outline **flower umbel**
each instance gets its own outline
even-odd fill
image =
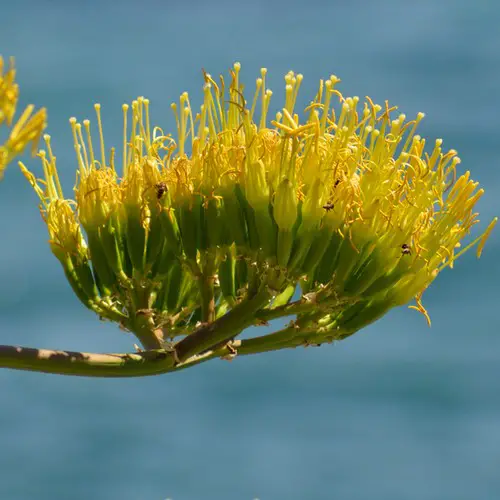
[[[229,86],[204,72],[204,102],[195,115],[186,92],[173,107],[177,125],[176,138],[149,124],[149,101],[141,97],[124,108],[124,133],[121,174],[117,171],[114,148],[109,155],[105,149],[99,108],[96,104],[99,139],[99,155],[92,141],[88,119],[81,124],[71,118],[78,168],[75,202],[64,199],[59,183],[55,158],[46,135],[47,151],[41,154],[46,180],[38,181],[21,166],[41,200],[41,208],[48,225],[52,247],[80,299],[104,318],[115,320],[138,336],[146,348],[180,337],[186,342],[204,325],[209,325],[247,303],[254,304],[242,328],[284,315],[297,314],[297,319],[278,333],[242,342],[265,350],[328,342],[344,338],[383,315],[389,309],[416,299],[416,308],[426,315],[420,296],[441,271],[475,243],[481,250],[497,219],[462,251],[456,251],[478,221],[474,206],[483,193],[467,172],[457,178],[456,168],[460,160],[454,150],[443,152],[441,139],[426,153],[426,141],[415,132],[423,114],[409,121],[393,107],[374,104],[369,98],[361,105],[358,97],[345,97],[337,90],[338,78],[333,76],[321,82],[316,96],[300,115],[295,108],[302,75],[289,72],[285,77],[285,106],[272,119],[268,113],[272,93],[266,86],[266,69],[261,70],[252,102],[246,100],[240,80],[240,64],[231,69]],[[198,354],[215,345],[208,343],[185,351]],[[291,303],[297,284],[302,298]]]
[[[19,94],[19,90],[18,86],[15,82],[15,71],[12,59],[9,66],[5,71],[3,57],[0,55],[0,126],[5,125],[9,128],[12,127],[5,144],[0,144],[0,180],[8,163],[12,161],[16,156],[22,153],[27,145],[31,142],[33,154],[35,153],[39,139],[46,124],[46,112],[43,108],[33,115],[34,106],[29,105],[22,114],[16,123],[12,126],[12,122],[15,114]]]

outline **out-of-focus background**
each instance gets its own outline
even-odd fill
[[[178,374],[139,379],[111,380],[70,378],[2,370],[0,376],[0,499],[68,499],[173,500],[296,499],[447,500],[500,498],[500,404],[499,263],[500,231],[495,232],[479,262],[472,253],[444,272],[424,296],[433,322],[431,330],[420,314],[402,307],[342,344],[237,359],[232,363],[215,361]],[[247,89],[253,88],[260,66],[268,67],[274,110],[283,104],[283,75],[290,69],[303,73],[302,104],[314,97],[319,78],[335,73],[343,79],[340,88],[345,95],[371,96],[377,103],[388,99],[410,117],[423,110],[427,115],[420,132],[432,141],[441,136],[446,147],[459,150],[462,171],[470,169],[487,191],[480,204],[482,227],[499,211],[500,3],[491,1],[435,0],[328,1],[284,2],[263,1],[77,2],[21,0],[0,3],[0,54],[16,57],[22,105],[31,102],[49,109],[49,128],[67,196],[71,196],[75,175],[75,161],[68,117],[93,118],[93,102],[102,103],[107,147],[121,144],[121,104],[143,94],[151,99],[154,121],[166,130],[174,130],[169,104],[187,89],[196,105],[202,100],[201,67],[216,75],[240,60]],[[50,253],[34,194],[13,164],[0,185],[0,343],[94,351],[130,351],[133,339],[109,324],[101,323],[75,299],[55,258]],[[26,158],[31,169],[42,172],[37,159]]]

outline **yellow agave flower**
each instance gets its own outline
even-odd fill
[[[35,154],[39,139],[46,124],[46,112],[43,108],[33,115],[34,106],[29,105],[12,128],[8,137],[5,143],[0,145],[0,180],[7,165],[7,164],[24,151],[25,147],[30,143],[32,144],[32,150]],[[18,86],[15,82],[15,71],[12,59],[7,70],[4,69],[4,60],[0,55],[0,126],[5,125],[11,128],[18,100],[19,90]]]
[[[47,152],[40,152],[46,180],[39,181],[22,165],[23,171],[40,197],[49,232],[51,246],[79,298],[102,317],[114,320],[135,333],[146,347],[154,347],[163,340],[191,334],[249,300],[257,301],[242,328],[284,314],[298,314],[285,333],[272,337],[272,346],[286,347],[342,339],[383,315],[387,310],[416,298],[416,308],[428,316],[420,301],[421,294],[443,269],[473,244],[478,244],[478,255],[497,219],[493,220],[484,233],[463,250],[456,252],[478,219],[473,207],[484,192],[467,172],[457,178],[456,168],[460,160],[453,149],[444,153],[440,139],[425,153],[426,140],[415,133],[423,114],[409,121],[386,102],[384,107],[355,97],[344,98],[336,87],[340,79],[334,76],[320,82],[317,94],[301,115],[294,109],[303,75],[290,72],[285,76],[285,106],[273,117],[268,116],[272,92],[266,86],[266,69],[262,69],[252,101],[245,99],[238,62],[231,71],[229,85],[204,72],[204,102],[195,115],[186,92],[173,107],[177,124],[176,138],[149,123],[149,100],[140,97],[129,106],[123,105],[124,124],[121,174],[117,170],[114,148],[106,154],[99,108],[96,104],[100,148],[98,153],[91,138],[89,121],[71,120],[78,167],[75,201],[65,199],[58,180],[56,161],[46,135]],[[301,287],[302,299],[291,303],[297,284]]]

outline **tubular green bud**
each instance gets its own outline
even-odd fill
[[[110,219],[104,227],[99,228],[98,232],[98,236],[106,256],[107,262],[114,273],[118,276],[124,271],[123,264],[124,255],[123,254],[123,245],[120,244],[121,236],[120,231],[115,226]]]
[[[259,160],[252,163],[247,166],[247,171],[245,187],[245,196],[251,207],[255,210],[259,210],[263,207],[267,208],[269,201],[269,187],[266,178],[266,170],[263,161]]]
[[[97,300],[99,296],[97,288],[92,271],[87,261],[82,261],[73,257],[71,259],[73,267],[74,274],[78,280],[79,284],[89,300]]]
[[[301,270],[305,273],[311,275],[323,259],[323,257],[329,246],[332,239],[332,233],[328,227],[321,228],[317,237],[313,240],[304,260],[301,266]]]
[[[105,252],[97,231],[90,231],[87,233],[88,241],[88,247],[96,282],[102,295],[111,295],[114,287],[116,284],[116,277],[109,263]]]
[[[99,299],[97,288],[92,279],[93,286],[88,287],[88,283],[83,283],[80,279],[83,273],[76,273],[74,266],[69,256],[64,259],[59,259],[63,267],[67,279],[76,296],[85,306],[92,310],[93,308],[94,301]]]
[[[253,211],[256,229],[257,229],[259,242],[266,258],[276,258],[277,233],[277,229],[275,224],[272,219],[269,194],[270,190],[266,178],[266,169],[262,160],[250,162],[247,166],[247,171],[244,195],[249,205]]]
[[[324,187],[320,179],[316,179],[313,183],[306,196],[302,205],[302,228],[306,228],[306,231],[316,229],[325,214],[325,210],[324,208],[326,200],[324,200]]]
[[[275,258],[277,250],[277,227],[272,218],[269,210],[269,206],[267,203],[261,210],[256,211],[254,210],[255,224],[258,234],[258,238],[265,258]]]
[[[199,297],[198,290],[191,278],[188,274],[184,273],[179,293],[179,297],[176,312],[177,312],[183,308],[187,308],[192,310],[200,301]]]
[[[236,260],[234,256],[235,251],[234,247],[227,250],[224,260],[220,263],[218,275],[221,290],[223,295],[226,299],[235,300],[236,298]]]
[[[367,303],[364,302],[363,304],[355,308],[350,314],[345,317],[341,323],[341,331],[348,334],[353,333],[375,321],[386,313],[393,305],[390,301],[384,300],[374,300]]]
[[[408,264],[401,258],[397,264],[388,272],[375,280],[362,294],[367,297],[371,296],[375,297],[379,294],[384,294],[387,290],[392,289],[397,282],[408,272]]]
[[[175,213],[173,208],[164,208],[160,215],[160,220],[162,228],[165,238],[165,243],[168,247],[175,255],[180,256],[182,253],[182,243],[180,231]]]
[[[421,274],[417,275],[408,274],[403,277],[387,292],[386,299],[394,305],[402,305],[408,303],[413,297],[417,296],[420,290],[426,289],[432,277]]]
[[[223,217],[224,211],[222,205],[223,201],[222,197],[216,198],[209,199],[205,206],[203,214],[206,227],[206,232],[208,240],[207,245],[208,248],[215,248],[223,245],[228,242],[226,222]]]
[[[255,212],[249,204],[241,190],[240,186],[236,186],[235,192],[241,207],[244,217],[246,224],[247,229],[248,245],[250,249],[255,251],[259,250],[260,246],[259,234],[257,228],[255,217]]]
[[[165,309],[170,312],[172,312],[176,310],[181,298],[180,295],[180,291],[183,278],[183,271],[182,267],[180,263],[176,262],[171,267],[168,277],[166,290],[167,290],[166,296]]]
[[[296,221],[298,212],[297,210],[298,200],[297,202],[296,188],[289,179],[285,178],[279,185],[274,196],[273,213],[274,218],[280,230],[285,231],[291,231]]]
[[[383,258],[377,251],[373,251],[365,261],[353,271],[349,277],[345,280],[343,292],[348,295],[355,296],[363,295],[363,292],[369,288],[382,274],[381,265]]]
[[[325,284],[330,282],[337,268],[337,264],[339,257],[340,250],[344,243],[342,236],[336,231],[331,237],[327,247],[324,252],[321,259],[315,268],[314,277],[318,282]]]
[[[199,198],[196,198],[194,203],[191,206],[185,202],[178,210],[179,214],[179,226],[182,239],[183,249],[186,255],[189,259],[196,260],[197,252],[199,247],[201,230],[200,223],[200,216],[201,204]]]
[[[341,330],[343,325],[349,321],[354,318],[358,318],[362,317],[369,301],[360,301],[353,304],[348,305],[341,311],[337,313],[334,321],[331,326],[338,330]]]
[[[156,210],[152,208],[148,226],[146,241],[146,265],[147,269],[153,268],[158,258],[163,245],[164,239],[162,228],[162,224]]]
[[[335,267],[335,274],[332,279],[337,290],[342,290],[344,287],[346,279],[356,267],[362,263],[363,259],[363,247],[358,248],[353,241],[352,242],[348,235],[342,242],[339,249],[338,256]]]
[[[164,242],[161,252],[156,260],[151,272],[154,279],[156,276],[163,277],[167,275],[171,267],[178,259],[175,254],[171,250],[168,245]]]
[[[235,284],[236,292],[240,291],[247,285],[248,281],[248,266],[246,260],[242,258],[238,258],[236,262],[236,270],[235,277],[236,281]]]
[[[146,230],[145,230],[142,219],[141,208],[136,205],[125,205],[126,221],[126,232],[127,250],[135,272],[142,274],[144,273],[145,259]]]
[[[236,188],[231,192],[224,195],[224,202],[223,206],[225,225],[226,223],[229,237],[228,243],[234,243],[239,247],[243,247],[247,245],[248,241],[245,215],[244,211],[239,202],[236,193]]]
[[[319,233],[319,230],[300,230],[300,228],[294,241],[290,260],[287,267],[292,272],[300,269],[304,262],[311,247]]]

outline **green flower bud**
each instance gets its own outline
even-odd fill
[[[296,189],[292,182],[286,178],[280,182],[274,195],[273,214],[274,218],[280,230],[285,231],[291,231],[296,221],[298,212],[297,208],[298,204]]]

